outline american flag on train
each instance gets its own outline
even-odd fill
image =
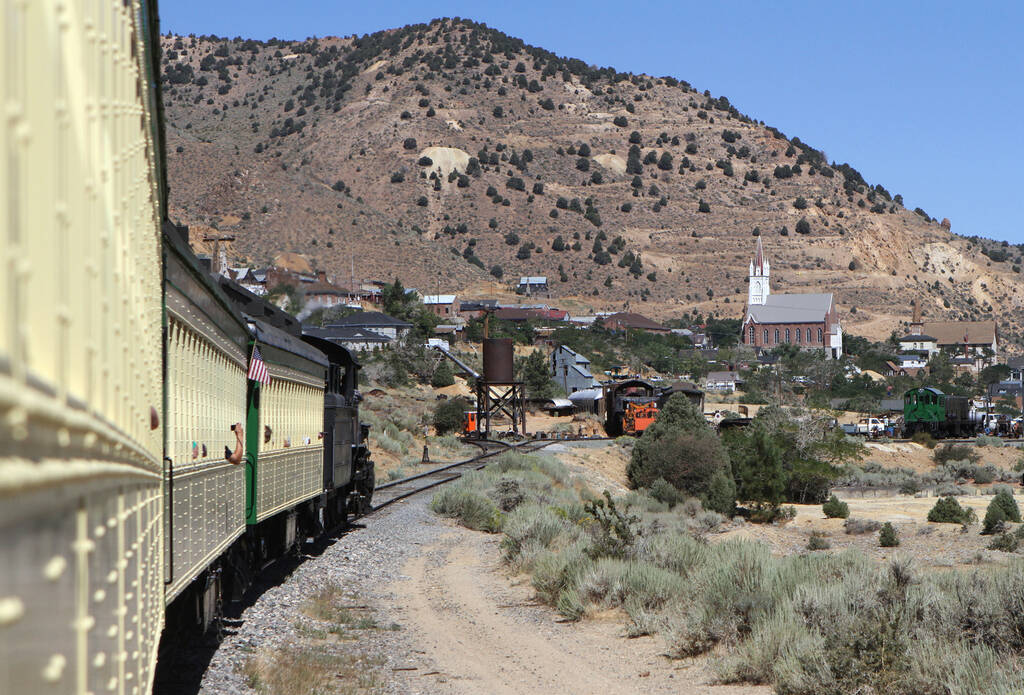
[[[254,346],[247,376],[249,380],[257,381],[262,384],[269,384],[271,380],[267,367],[263,361],[260,353],[258,347]]]

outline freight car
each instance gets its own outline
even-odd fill
[[[929,386],[907,390],[904,395],[903,432],[905,436],[911,436],[917,432],[927,432],[937,437],[974,435],[978,428],[978,424],[971,411],[970,399],[964,396],[947,395],[935,388]]]
[[[0,507],[0,692],[149,693],[162,631],[213,625],[223,599],[239,595],[263,563],[369,506],[374,482],[365,426],[358,423],[358,365],[345,349],[302,334],[299,324],[265,303],[251,301],[212,277],[199,265],[188,246],[187,232],[167,219],[162,112],[155,76],[159,71],[157,14],[154,0],[101,3],[2,0],[0,28],[12,59],[0,77],[9,137],[0,139],[0,255],[8,264],[8,280],[0,285]],[[258,350],[269,380],[249,378]]]

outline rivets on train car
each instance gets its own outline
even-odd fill
[[[93,595],[93,599],[95,603],[100,603],[104,600],[106,596],[106,592],[102,589],[97,589]]]
[[[76,540],[72,542],[71,547],[77,552],[91,552],[95,547],[95,543],[87,538],[82,540]]]
[[[118,633],[118,627],[115,625],[111,625],[107,630],[106,634],[108,638],[115,638]]]
[[[97,652],[93,659],[92,665],[96,668],[101,668],[105,665],[106,661],[106,653],[101,651]]]
[[[23,617],[25,609],[23,602],[17,597],[10,596],[0,598],[0,627],[6,627],[15,623]]]
[[[70,431],[66,428],[60,428],[57,432],[57,438],[58,444],[62,447],[68,447],[71,442],[71,438]]]
[[[112,691],[116,689],[118,683],[118,679],[116,677],[112,677],[107,684],[107,690]]]
[[[102,538],[106,533],[106,527],[102,524],[95,527],[93,532],[96,538]]]
[[[89,432],[85,434],[83,439],[83,443],[85,447],[90,448],[96,445],[98,438],[95,432]]]
[[[67,662],[65,657],[60,654],[54,654],[49,659],[42,671],[42,676],[43,680],[49,683],[57,683],[61,678]]]
[[[67,566],[67,560],[62,556],[58,555],[51,558],[45,565],[43,569],[43,576],[50,581],[56,581],[64,572]]]
[[[116,582],[118,577],[118,574],[116,570],[111,570],[106,577],[106,581],[112,584]]]
[[[10,429],[11,438],[17,441],[26,439],[28,435],[28,413],[26,409],[22,407],[13,407],[8,413],[6,418],[7,424]]]

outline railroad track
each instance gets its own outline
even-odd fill
[[[368,515],[401,500],[460,478],[465,472],[481,469],[487,465],[487,459],[510,450],[530,453],[562,440],[552,439],[530,440],[515,445],[495,440],[472,441],[472,443],[484,449],[479,455],[463,461],[445,465],[411,476],[379,485],[374,490],[375,503]]]

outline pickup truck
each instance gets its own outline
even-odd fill
[[[884,419],[874,418],[862,418],[855,424],[842,424],[842,430],[847,434],[874,437],[881,436],[885,434],[887,424]]]

